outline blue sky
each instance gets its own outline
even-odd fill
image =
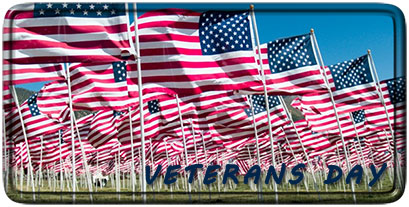
[[[394,44],[393,21],[391,17],[381,13],[343,12],[283,12],[271,12],[268,8],[285,7],[294,7],[294,4],[255,4],[255,11],[260,41],[262,44],[277,39],[308,33],[312,27],[314,28],[317,39],[325,65],[329,65],[361,56],[366,54],[367,49],[371,49],[380,80],[393,78],[394,56]],[[247,10],[250,4],[190,4],[150,3],[148,4],[138,4],[138,16],[150,10],[165,8],[178,8],[189,9],[197,11],[215,10]],[[44,83],[33,83],[17,86],[37,91],[41,88]]]

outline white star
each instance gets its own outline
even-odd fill
[[[75,14],[75,10],[73,9],[71,9],[70,12],[71,15],[74,15]]]
[[[92,4],[88,7],[92,10],[94,10],[94,7],[96,7]]]
[[[39,12],[40,15],[44,15],[45,14],[43,9],[42,8]]]
[[[106,4],[103,5],[104,10],[107,10],[109,6]]]
[[[47,8],[52,8],[53,4],[49,3],[47,4]]]
[[[63,8],[67,8],[68,4],[66,3],[64,3],[62,4]]]
[[[77,8],[77,9],[81,9],[81,6],[83,6],[79,3],[76,4]]]
[[[98,10],[96,13],[97,13],[97,16],[101,16],[102,14],[102,12]]]
[[[58,8],[55,10],[55,14],[60,14],[60,10]]]
[[[115,14],[115,10],[113,8],[111,11],[111,15],[114,15]]]
[[[88,11],[86,10],[84,10],[83,13],[83,15],[88,15]]]

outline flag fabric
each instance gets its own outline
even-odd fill
[[[25,130],[26,130],[27,138],[34,137],[38,137],[38,136],[56,132],[60,129],[64,129],[65,126],[50,118],[40,112],[37,105],[37,94],[34,94],[20,106]],[[24,141],[23,131],[18,111],[19,110],[15,109],[5,117],[6,121],[6,135],[10,137],[14,137],[15,142]]]
[[[253,125],[253,115],[259,136],[268,133],[268,125],[265,101],[264,95],[251,95],[250,98],[254,108],[254,114],[252,113],[249,102],[247,109],[239,109],[222,112],[217,112],[212,115],[207,117],[207,121],[213,133],[221,139],[225,141],[236,139],[241,139],[255,136]],[[280,101],[277,96],[268,96],[268,100],[270,112],[271,123],[274,128],[287,124],[289,120]]]
[[[393,129],[393,130],[401,132],[405,131],[406,125],[406,101],[406,81],[405,77],[397,77],[399,78],[385,80],[380,82],[380,86],[388,113]],[[367,127],[373,130],[390,130],[385,110],[386,109],[382,106],[376,108],[365,110],[367,117]]]
[[[365,55],[358,58],[336,64],[324,69],[327,75],[330,88],[331,88],[335,103],[337,108],[338,114],[347,113],[362,109],[368,109],[382,106],[376,89],[376,85],[371,74],[368,55]],[[310,110],[323,115],[327,115],[334,114],[333,105],[329,93],[321,94],[313,94],[306,94],[300,97],[300,99],[302,106]]]
[[[154,99],[149,101],[146,100],[143,106],[144,121],[145,139],[152,138],[160,134],[158,132],[165,132],[172,129],[176,128],[180,126],[179,119],[179,114],[175,97],[173,96],[166,96],[162,94],[158,99]],[[130,127],[129,112],[125,112],[118,120],[119,125],[118,128],[118,139],[122,144],[130,142]],[[140,120],[139,107],[135,107],[131,109],[131,117],[134,137],[135,141],[140,140]],[[189,103],[180,102],[181,114],[187,118],[192,115],[195,116],[195,106]],[[162,134],[162,136],[166,136],[166,134]]]
[[[147,90],[165,92],[169,94],[198,94],[205,91],[233,90],[246,88],[261,84],[258,74],[258,68],[254,55],[251,38],[249,11],[209,11],[201,13],[180,9],[164,9],[147,12],[138,18],[138,31],[140,46],[142,76],[144,85]]]
[[[64,80],[65,76],[64,71],[61,64],[11,64],[6,61],[3,61],[3,84],[15,85],[22,84],[55,80]]]
[[[14,98],[13,100],[11,89],[9,85],[3,83],[3,109],[5,112],[9,112],[13,107],[17,107],[16,106],[14,102]]]
[[[337,120],[334,114],[324,115],[317,113],[317,112],[307,108],[304,108],[299,98],[298,97],[293,100],[291,104],[293,107],[301,111],[305,118],[305,119],[312,131],[316,132],[320,132],[326,134],[339,135],[339,128]],[[370,134],[375,132],[367,128],[366,115],[364,110],[359,110],[357,111],[353,111],[349,113],[338,114],[340,124],[343,136],[347,137],[366,136]],[[355,128],[353,121],[355,122]],[[354,131],[356,127],[356,132]]]
[[[98,111],[93,117],[90,124],[90,130],[88,136],[88,141],[96,148],[97,148],[111,140],[116,138],[118,132],[117,129],[117,121],[118,117],[122,114],[122,112],[112,111]]]
[[[262,64],[266,80],[266,86],[269,94],[284,95],[300,95],[310,93],[324,93],[328,91],[328,88],[325,83],[322,69],[318,63],[318,59],[313,48],[311,34],[305,34],[292,37],[280,39],[264,44],[260,45]],[[263,92],[263,85],[250,88],[254,91]]]
[[[124,60],[119,62],[105,63],[95,63],[87,64],[89,63],[72,64],[70,67],[71,82],[73,101],[78,109],[95,111],[102,110],[122,110],[127,108],[136,102],[136,98],[130,98],[128,93],[127,74],[128,66]]]
[[[67,85],[65,81],[53,81],[44,85],[38,93],[37,100],[37,104],[39,109],[41,113],[46,115],[52,119],[59,121],[60,123],[64,123],[69,124],[70,120],[70,114],[68,94],[68,90]],[[73,105],[74,110],[76,105]]]
[[[4,58],[11,63],[22,64],[47,63],[82,62],[111,62],[123,60],[121,56],[121,52],[130,50],[130,39],[127,30],[127,17],[124,3],[56,3],[34,3],[20,4],[13,7],[6,14],[4,25],[4,40],[3,44]]]

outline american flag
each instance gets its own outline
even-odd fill
[[[159,98],[145,102],[143,108],[144,119],[145,123],[144,127],[145,133],[145,139],[152,138],[156,136],[161,132],[171,129],[177,128],[180,124],[178,120],[179,119],[179,115],[177,107],[176,100],[174,96],[168,96],[166,99],[164,95]],[[118,136],[119,141],[123,144],[130,142],[130,133],[129,116],[129,112],[125,112],[119,119]],[[133,132],[135,141],[140,140],[140,121],[139,106],[137,109],[133,108],[131,111],[131,116],[133,127]],[[195,112],[195,108],[192,104],[180,102],[181,114],[188,118],[188,116],[185,116]]]
[[[138,32],[140,45],[141,63],[143,82],[147,90],[166,92],[170,94],[196,94],[211,90],[233,90],[246,88],[260,84],[258,76],[258,68],[254,56],[251,39],[249,13],[248,11],[209,11],[201,13],[180,9],[165,9],[147,12],[138,18]]]
[[[211,129],[215,136],[219,136],[224,141],[239,139],[250,137],[254,137],[253,119],[252,117],[254,116],[257,129],[257,132],[260,136],[268,132],[268,128],[266,108],[264,95],[251,95],[250,97],[252,101],[254,109],[254,115],[252,113],[249,104],[246,109],[239,109],[222,112],[217,112],[207,117],[207,121]],[[280,101],[277,96],[268,96],[268,100],[270,112],[271,123],[274,128],[287,124],[289,120]]]
[[[118,61],[120,62],[104,63],[98,63],[86,64],[88,63],[72,64],[70,67],[71,88],[73,97],[73,102],[77,109],[96,111],[99,110],[122,110],[130,106],[132,102],[136,102],[136,99],[131,99],[128,94],[127,73],[127,65],[125,61]]]
[[[68,102],[68,91],[67,86],[65,81],[54,81],[44,85],[38,93],[37,100],[37,104],[40,112],[48,116],[52,119],[59,121],[60,123],[64,123],[69,124],[70,118],[69,111],[70,113]]]
[[[405,77],[397,77],[399,78],[386,80],[380,82],[380,89],[382,92],[385,103],[389,116],[393,129],[393,130],[403,132],[406,128],[406,101],[406,81]],[[375,108],[366,110],[365,111],[367,118],[367,127],[373,130],[381,130],[385,129],[389,131],[389,127],[387,118],[385,110],[383,106]]]
[[[14,107],[16,107],[13,99],[10,86],[6,84],[3,84],[3,109],[5,112],[9,112]]]
[[[28,138],[35,137],[56,132],[60,129],[66,128],[63,125],[51,119],[45,115],[40,112],[37,105],[37,93],[31,96],[20,106],[25,129]],[[23,131],[17,108],[12,111],[5,117],[6,125],[6,134],[10,137],[14,137],[15,142],[23,141]]]
[[[29,145],[30,153],[31,157],[34,162],[38,162],[40,161],[40,157],[42,157],[42,164],[44,165],[48,164],[53,163],[60,160],[60,150],[59,146],[61,141],[60,140],[59,135],[60,131],[56,133],[48,134],[42,137],[41,139],[38,137],[29,140]],[[68,143],[61,143],[61,159],[64,159],[71,154],[71,149]],[[42,150],[41,149],[41,140],[42,138]]]
[[[291,146],[292,150],[296,153],[303,153],[301,143],[302,143],[307,153],[311,156],[318,155],[316,156],[323,154],[332,144],[328,138],[328,137],[321,133],[315,133],[308,127],[308,123],[304,120],[299,120],[294,123],[299,135],[301,140],[299,140],[295,131],[292,125],[287,125],[283,127],[286,136]],[[288,151],[291,149],[287,148],[286,150]]]
[[[96,112],[92,119],[90,124],[90,128],[88,136],[88,141],[96,148],[97,148],[111,140],[116,139],[117,133],[118,133],[117,128],[117,120],[120,115],[123,112],[111,111],[100,111]]]
[[[6,14],[4,25],[4,42],[3,47],[5,59],[11,63],[23,64],[46,63],[81,62],[112,62],[122,60],[121,52],[130,50],[130,39],[127,30],[127,20],[125,4],[115,3],[28,3],[14,6]]]
[[[332,65],[324,69],[326,72],[336,105],[338,114],[347,113],[362,109],[368,109],[382,106],[377,92],[375,83],[370,70],[368,55],[365,55],[358,58]],[[316,111],[321,114],[326,115],[334,114],[333,106],[328,92],[324,94],[307,94],[299,97],[303,107]]]
[[[3,83],[5,84],[14,85],[31,83],[35,82],[39,82],[55,80],[65,80],[65,73],[61,64],[10,64],[6,61],[3,61]]]
[[[305,34],[292,37],[280,39],[264,44],[260,45],[262,63],[266,81],[267,90],[269,94],[286,95],[313,93],[324,93],[328,90],[325,84],[321,68],[318,63],[317,57],[313,49],[311,34]],[[262,92],[264,88],[261,86],[251,87],[251,90]]]

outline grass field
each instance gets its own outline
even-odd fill
[[[197,192],[198,188],[197,183],[191,194],[191,200],[179,182],[180,187],[178,191],[173,185],[173,193],[162,185],[161,192],[152,192],[152,186],[148,186],[147,199],[147,203],[156,204],[202,203],[223,204],[252,204],[256,203],[275,204],[275,195],[269,185],[263,185],[262,201],[258,197],[258,193],[250,188],[249,185],[243,183],[243,177],[239,177],[239,184],[232,189],[229,189],[229,185],[226,185],[226,193],[222,183],[219,193],[217,183],[212,184],[210,193],[207,186],[202,188],[201,193]],[[309,181],[309,192],[306,192],[305,187],[301,182],[298,187],[289,184],[286,182],[278,186],[278,195],[279,203],[287,204],[306,203],[335,204],[354,203],[351,191],[348,184],[345,193],[342,187],[342,182],[334,185],[318,185],[318,192]],[[76,203],[80,204],[109,204],[142,203],[141,194],[136,192],[133,197],[130,188],[122,188],[120,193],[116,193],[115,187],[109,181],[106,187],[98,188],[98,192],[92,193],[92,203],[88,189],[81,185],[76,196]],[[53,188],[47,187],[47,181],[44,181],[43,186],[36,195],[36,201],[34,202],[31,191],[31,187],[27,188],[26,183],[23,183],[23,189],[28,191],[21,192],[18,186],[9,185],[7,193],[10,199],[16,202],[23,203],[43,203],[54,204],[73,203],[72,197],[72,193],[68,192],[60,193],[58,185],[54,193]],[[357,203],[388,203],[399,199],[404,190],[394,188],[388,176],[383,176],[381,182],[372,187],[369,193],[363,180],[360,185],[355,185]]]

